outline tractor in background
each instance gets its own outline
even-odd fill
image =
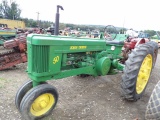
[[[2,46],[5,41],[10,40],[14,38],[15,38],[17,33],[15,32],[18,32],[14,29],[12,29],[8,28],[7,24],[0,24],[0,46]]]
[[[134,30],[131,29],[131,33],[128,33],[128,35],[127,39],[126,39],[122,50],[123,58],[122,63],[126,63],[125,62],[128,58],[128,56],[132,51],[134,48],[140,44],[143,44],[149,41],[150,41],[150,40],[147,35],[148,34],[142,33],[144,32],[139,32],[139,33],[134,31]],[[133,30],[133,34],[132,32]]]
[[[160,34],[157,30],[156,33],[157,34],[151,37],[151,41],[155,41],[158,45],[159,49],[160,47]]]
[[[105,39],[107,36],[107,40],[111,41],[112,40],[114,39],[120,41],[124,41],[124,44],[122,48],[122,56],[123,56],[120,60],[121,63],[124,64],[125,64],[125,62],[128,58],[129,54],[131,54],[131,53],[134,49],[137,46],[141,44],[147,44],[151,46],[154,50],[154,63],[156,62],[158,51],[158,47],[156,43],[157,42],[151,42],[150,44],[149,40],[150,41],[149,35],[148,34],[143,32],[139,32],[134,36],[135,35],[131,36],[127,34],[118,34],[118,32],[114,26],[110,25],[109,25],[105,27],[104,30],[104,35]],[[111,36],[108,35],[111,34]],[[153,45],[150,45],[151,44]]]

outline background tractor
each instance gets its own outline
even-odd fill
[[[152,36],[151,39],[151,40],[156,42],[157,43],[159,48],[160,48],[160,32],[156,31],[156,35]]]
[[[25,30],[25,25],[24,21],[14,20],[4,19],[0,19],[0,46],[2,46],[5,41],[10,40],[16,37],[17,35],[18,33],[19,35],[19,29],[23,30],[24,28]]]
[[[149,41],[150,41],[150,40],[147,35],[147,34],[141,32],[139,33],[135,33],[138,35],[136,37],[130,36],[128,35],[127,39],[125,40],[124,45],[122,51],[123,56],[122,63],[126,63],[125,62],[128,58],[128,56],[132,51],[134,48],[140,44],[143,44]]]
[[[10,40],[16,37],[16,30],[15,29],[9,29],[7,28],[6,24],[3,24],[4,25],[0,24],[1,26],[4,26],[4,27],[0,27],[0,46],[2,46],[5,41]],[[6,26],[6,27],[5,26]]]

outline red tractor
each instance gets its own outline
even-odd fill
[[[124,41],[124,45],[122,49],[122,54],[123,58],[121,59],[121,63],[123,63],[123,65],[128,58],[128,55],[131,53],[134,48],[140,44],[149,44],[146,42],[150,41],[149,36],[148,34],[143,32],[139,32],[138,34],[136,33],[135,37],[132,33],[133,36],[130,36],[126,34],[122,34],[123,37],[121,38],[117,38],[117,36],[118,32],[114,26],[110,25],[109,25],[105,27],[104,32],[104,36],[106,39],[111,41],[116,40],[120,40]],[[154,64],[156,61],[158,50],[158,44],[155,42],[150,42],[149,46],[153,47],[151,48],[154,49]]]
[[[140,36],[136,38],[130,38],[130,37],[125,41],[124,46],[122,52],[124,59],[122,61],[123,64],[128,58],[128,55],[131,53],[134,48],[140,44],[147,44],[152,47],[153,50],[154,48],[154,64],[156,62],[158,51],[158,44],[155,42],[150,42],[150,44],[148,44],[148,41],[150,41],[150,39],[146,37],[147,38],[143,37]]]

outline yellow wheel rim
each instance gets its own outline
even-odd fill
[[[33,115],[36,116],[40,116],[46,113],[52,108],[55,103],[55,99],[53,95],[49,93],[46,93],[39,96],[39,97],[35,99],[31,106],[30,110]]]
[[[150,75],[150,73],[152,69],[152,58],[151,54],[148,54],[144,59],[140,68],[137,79],[136,86],[136,91],[138,94],[142,93],[146,86],[148,82]]]

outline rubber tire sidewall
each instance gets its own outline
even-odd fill
[[[158,52],[158,48],[159,48],[157,43],[153,41],[150,41],[145,43],[146,44],[151,47],[152,47],[153,52],[157,51],[156,52],[156,56],[154,53],[154,59],[153,68],[154,68],[156,63]]]
[[[20,104],[25,94],[32,88],[33,88],[33,84],[31,83],[34,81],[30,80],[26,82],[21,86],[17,92],[15,99],[15,104],[18,110],[20,111]],[[41,82],[43,83],[39,83],[42,84],[47,84],[47,82]]]
[[[141,44],[136,47],[135,48],[131,53],[129,56],[129,57],[125,64],[124,73],[122,76],[121,88],[122,92],[122,98],[123,96],[126,100],[135,101],[136,101],[141,98],[148,84],[152,71],[152,69],[151,70],[149,78],[147,83],[145,87],[141,93],[139,94],[137,93],[136,88],[137,81],[137,77],[139,73],[139,71],[141,67],[141,65],[145,57],[149,54],[151,54],[152,58],[152,67],[153,69],[153,52],[151,47],[147,45],[143,44]],[[135,55],[139,55],[137,56],[139,57],[143,56],[143,59],[141,58],[143,60],[139,61],[138,62],[139,58],[136,63],[135,61],[134,62],[134,57],[138,57]],[[143,50],[145,47],[146,51],[145,56],[135,50],[143,51]],[[128,73],[131,75],[132,75],[132,76],[129,76]],[[135,65],[136,64],[136,66],[132,66]],[[133,69],[135,69],[136,70],[132,70]],[[143,47],[144,47],[144,48],[140,48]],[[133,67],[136,67],[136,69],[135,68]],[[133,76],[134,76],[135,77],[131,77]],[[132,67],[134,68],[130,68]]]
[[[30,79],[29,81],[25,82],[19,89],[16,94],[15,101],[16,108],[20,111],[20,105],[21,101],[26,93],[33,87],[32,82]]]
[[[56,88],[55,88],[52,86],[48,84],[41,84],[43,85],[39,85],[31,89],[23,98],[20,105],[20,110],[22,115],[24,119],[29,120],[36,120],[44,117],[50,114],[55,107],[57,103],[58,99],[58,94]],[[30,112],[30,108],[34,100],[38,97],[43,94],[45,94],[46,93],[52,93],[50,94],[54,95],[55,100],[55,104],[53,105],[49,111],[42,115],[37,117],[37,116],[32,115]]]
[[[151,54],[152,58],[152,69],[151,69],[149,77],[146,85],[142,92],[139,94],[138,94],[136,90],[136,85],[135,88],[135,94],[136,92],[135,96],[135,100],[133,101],[136,101],[141,98],[145,91],[147,87],[150,80],[150,78],[154,64],[154,55],[152,50],[152,52],[150,51],[151,52],[147,54],[144,58],[149,54]],[[139,67],[138,73],[139,75],[139,71],[141,67]],[[135,86],[137,83],[137,77],[136,79],[136,83]],[[142,60],[141,64],[142,66],[142,62],[143,62]],[[144,59],[143,58],[143,60],[144,60]]]
[[[152,92],[147,105],[145,115],[145,119],[148,120],[160,120],[160,80],[155,86]]]

